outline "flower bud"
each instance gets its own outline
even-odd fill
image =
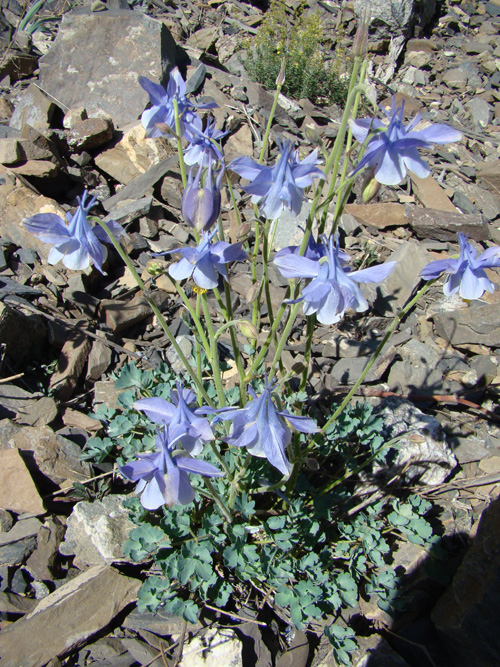
[[[370,21],[368,14],[367,8],[365,7],[358,25],[353,44],[354,57],[364,58],[366,56],[367,50],[368,33]]]
[[[193,180],[193,169],[190,170],[187,185],[182,198],[181,207],[181,212],[184,220],[199,232],[208,231],[217,220],[220,212],[221,204],[220,183],[224,169],[221,169],[214,182],[212,174],[212,161],[210,156],[208,166],[205,171],[205,181],[203,186],[200,184],[203,167],[203,162],[199,167],[196,175]]]
[[[364,180],[362,188],[362,198],[364,203],[368,202],[375,197],[380,187],[380,183],[375,179],[373,171],[374,170],[370,170]]]
[[[245,337],[251,340],[257,340],[258,336],[258,333],[256,328],[250,321],[246,320],[242,320],[237,323],[238,328]]]
[[[283,56],[281,61],[281,65],[279,73],[276,80],[276,87],[281,88],[285,82],[286,76],[286,60],[284,56]]]
[[[168,263],[162,260],[154,259],[148,261],[145,268],[150,275],[155,277],[163,274],[167,272],[168,268]]]

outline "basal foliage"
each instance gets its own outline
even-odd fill
[[[229,610],[248,599],[267,602],[281,618],[301,629],[318,627],[327,620],[326,632],[338,663],[349,665],[349,655],[356,647],[353,631],[339,620],[356,612],[359,597],[375,596],[380,607],[388,611],[402,607],[404,602],[398,598],[399,581],[393,570],[391,553],[399,541],[406,540],[429,547],[433,542],[432,529],[425,516],[431,505],[417,496],[402,496],[391,501],[378,501],[351,515],[349,511],[356,501],[351,499],[352,482],[343,481],[359,471],[369,478],[373,462],[383,463],[391,451],[382,435],[382,423],[368,404],[358,403],[346,409],[321,441],[319,449],[307,462],[308,474],[298,474],[295,498],[289,500],[272,486],[280,479],[261,459],[253,458],[246,477],[259,479],[266,494],[253,489],[244,490],[246,479],[239,480],[241,488],[234,497],[233,522],[228,523],[215,504],[206,499],[203,484],[193,480],[196,491],[195,501],[187,506],[175,505],[156,513],[147,512],[133,496],[125,504],[135,525],[124,548],[125,556],[148,567],[149,575],[139,592],[139,610],[153,612],[161,608],[194,623],[205,603]],[[89,439],[85,458],[102,461],[109,457],[123,464],[152,447],[156,435],[151,422],[131,406],[138,399],[153,395],[166,398],[178,379],[166,365],[153,371],[142,371],[130,363],[115,377],[116,386],[124,390],[119,397],[119,411],[101,406],[95,416],[107,424],[108,437]],[[223,498],[234,492],[227,478],[213,479],[215,490]],[[230,457],[226,450],[224,457],[232,473],[241,465],[244,455],[233,449]],[[289,396],[287,404],[305,400],[306,394],[301,393]],[[215,389],[207,383],[208,394],[215,394]],[[228,392],[229,402],[238,397]]]

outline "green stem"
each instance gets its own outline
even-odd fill
[[[240,405],[242,408],[246,402],[246,391],[245,374],[241,355],[235,330],[231,327],[230,332],[233,353],[239,377]],[[226,319],[233,319],[233,313],[231,295],[231,291],[228,283],[224,280],[224,285],[226,306],[225,310],[226,314]],[[216,296],[221,307],[223,309],[220,296],[216,290]]]
[[[167,323],[161,312],[149,295],[146,286],[137,272],[128,256],[114,236],[105,222],[97,218],[93,218],[104,230],[108,236],[122,259],[134,278],[137,284],[142,291],[144,296],[154,313],[173,347],[186,369],[197,389],[208,405],[214,407],[214,404],[204,389],[201,380],[198,376],[196,371],[189,362],[183,352],[169,328]]]
[[[276,90],[270,114],[266,128],[262,146],[258,162],[260,165],[262,162],[264,157],[271,128],[274,117],[275,112],[282,86],[277,84],[277,90]]]
[[[210,314],[206,292],[202,296],[202,305],[210,343],[210,353],[209,357],[213,372],[213,377],[215,384],[220,408],[225,407],[226,403],[222,382],[216,338]]]
[[[195,345],[196,363],[198,375],[199,378],[202,378],[202,364],[201,349],[199,339],[195,336]],[[199,321],[200,318],[201,300],[200,295],[197,295],[196,306],[196,316]],[[198,401],[201,406],[202,400],[201,402],[201,397],[198,393]]]
[[[325,432],[335,421],[354,395],[368,373],[379,356],[390,337],[398,325],[407,313],[411,310],[421,297],[435,281],[432,280],[427,282],[395,317],[378,347],[360,375],[358,379],[340,405],[323,427],[321,432]]]
[[[177,99],[174,96],[173,101],[175,119],[175,123],[176,135],[177,147],[179,158],[179,163],[181,174],[181,176],[184,188],[186,187],[187,181],[184,162],[183,153],[182,143],[181,138],[181,130],[178,103]]]
[[[219,507],[229,523],[232,523],[233,518],[231,512],[225,504],[213,485],[211,481],[207,477],[203,477],[203,480],[214,500]]]
[[[276,373],[276,366],[280,359],[292,327],[294,323],[302,303],[295,303],[291,309],[283,332],[280,338],[279,344],[275,352],[274,358],[271,363],[271,371],[270,369],[268,380],[272,379]]]
[[[314,330],[315,322],[315,318],[312,316],[308,316],[307,319],[306,347],[305,349],[303,362],[304,364],[304,369],[302,373],[302,377],[300,386],[299,390],[304,392],[307,382],[312,346],[312,339]]]
[[[171,279],[177,290],[182,300],[192,319],[197,331],[201,343],[208,358],[210,354],[210,345],[206,337],[199,315],[199,311],[198,300],[197,303],[197,310],[195,311],[183,288],[179,284],[179,283],[172,278]]]

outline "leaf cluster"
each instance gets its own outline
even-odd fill
[[[282,59],[285,58],[286,78],[281,92],[294,99],[308,98],[313,102],[325,101],[341,105],[346,101],[349,76],[341,76],[335,61],[325,66],[325,61],[328,51],[328,41],[323,31],[319,13],[303,13],[303,7],[298,7],[291,15],[285,2],[281,0],[272,0],[270,7],[252,45],[246,49],[245,67],[251,78],[271,90],[276,88],[276,80],[281,68]]]

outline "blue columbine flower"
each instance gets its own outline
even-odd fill
[[[216,420],[233,420],[229,436],[223,440],[232,445],[240,447],[247,447],[250,454],[258,457],[265,458],[284,475],[288,475],[290,471],[290,464],[284,451],[291,440],[291,432],[287,422],[298,431],[305,433],[315,433],[319,430],[312,418],[292,415],[286,410],[278,411],[273,402],[271,394],[275,381],[266,382],[262,393],[258,398],[253,389],[249,386],[249,393],[253,400],[249,401],[244,408],[223,408],[217,411]]]
[[[204,232],[200,243],[196,248],[186,247],[171,250],[167,253],[181,253],[182,259],[169,267],[169,273],[177,282],[192,277],[197,286],[204,290],[216,288],[218,283],[217,273],[221,274],[226,281],[228,280],[225,264],[234,261],[241,261],[247,258],[247,254],[241,249],[241,243],[231,244],[220,240],[212,245],[211,241],[217,230],[210,233]]]
[[[173,99],[177,100],[179,118],[182,136],[192,142],[202,129],[202,120],[193,109],[199,108],[203,109],[218,107],[215,103],[196,104],[188,100],[186,96],[186,85],[177,67],[171,70],[166,89],[161,85],[154,82],[143,76],[139,77],[138,81],[141,86],[149,95],[152,107],[144,111],[141,117],[141,121],[146,131],[146,136],[151,138],[163,136],[169,133],[163,131],[158,126],[165,125],[175,131],[175,113]]]
[[[190,170],[186,187],[184,191],[181,203],[181,212],[184,219],[194,228],[199,232],[208,231],[217,220],[220,213],[221,201],[220,184],[224,170],[222,167],[214,180],[212,172],[212,156],[208,155],[206,170],[201,162],[198,168],[195,176],[193,178],[193,168]]]
[[[232,161],[228,168],[236,172],[242,177],[251,181],[249,185],[243,186],[244,191],[253,195],[252,202],[260,205],[261,212],[266,219],[273,220],[278,219],[285,207],[296,215],[300,213],[303,197],[303,188],[311,185],[315,177],[324,177],[323,172],[316,166],[319,162],[317,149],[306,158],[301,161],[291,142],[281,143],[277,141],[281,154],[276,165],[272,167],[260,165],[248,157],[240,157]]]
[[[156,440],[157,452],[138,455],[138,460],[126,464],[119,469],[124,477],[134,482],[138,482],[136,493],[140,495],[140,501],[144,508],[151,510],[155,510],[164,505],[171,507],[175,504],[186,505],[194,500],[195,494],[189,478],[188,473],[212,477],[219,477],[224,474],[210,463],[187,457],[174,455],[172,452],[175,444],[181,440],[185,434],[179,429],[164,428],[159,433]]]
[[[204,413],[202,407],[191,410],[189,406],[195,402],[196,398],[194,392],[177,385],[177,389],[172,389],[170,393],[171,403],[162,398],[156,397],[141,399],[134,402],[132,407],[145,413],[152,422],[174,429],[181,429],[185,433],[180,439],[180,443],[189,454],[196,455],[202,451],[204,444],[214,438],[208,419],[199,415]]]
[[[358,312],[366,311],[368,304],[357,283],[372,282],[380,282],[388,276],[395,266],[395,262],[388,262],[384,264],[357,271],[350,272],[342,266],[345,254],[341,252],[338,246],[338,240],[334,247],[333,237],[330,237],[325,256],[318,260],[311,259],[291,253],[275,257],[274,262],[284,277],[290,279],[312,278],[311,282],[302,290],[302,294],[298,301],[304,301],[304,314],[308,316],[316,313],[319,322],[328,325],[338,322],[343,316],[347,309],[351,308]]]
[[[500,267],[500,247],[495,246],[485,250],[478,258],[476,250],[467,240],[467,236],[458,232],[458,240],[460,248],[460,256],[456,259],[451,259],[432,261],[422,270],[421,275],[424,280],[436,279],[443,272],[449,275],[443,287],[443,291],[446,296],[450,296],[458,291],[461,297],[468,300],[479,299],[485,291],[493,292],[496,286],[487,276],[484,269]]]
[[[193,138],[184,153],[184,161],[186,165],[191,166],[197,164],[203,166],[208,166],[209,158],[216,161],[223,162],[223,155],[217,144],[223,138],[228,134],[228,131],[223,132],[215,128],[215,120],[212,124],[209,120],[203,133],[194,127]]]
[[[91,227],[87,219],[88,212],[97,202],[97,198],[91,197],[87,202],[88,192],[84,191],[81,197],[77,197],[78,207],[75,214],[67,213],[66,218],[67,224],[59,215],[51,213],[41,213],[26,219],[23,223],[28,232],[32,233],[43,242],[54,245],[48,255],[48,262],[53,265],[61,260],[66,267],[73,270],[83,270],[89,267],[91,261],[100,272],[104,274],[102,266],[107,254],[107,250],[100,242],[111,242],[103,229],[99,226]],[[121,225],[113,221],[108,221],[107,225],[116,238],[123,236],[125,232]]]
[[[394,96],[392,102],[392,112],[385,112],[390,121],[387,127],[379,119],[350,120],[350,126],[353,134],[359,143],[364,143],[370,131],[379,130],[368,142],[364,155],[351,175],[355,174],[366,166],[374,170],[374,178],[380,183],[387,185],[395,185],[402,182],[408,169],[421,178],[427,177],[430,173],[429,166],[420,158],[417,148],[431,148],[433,144],[444,144],[459,141],[462,136],[461,132],[443,124],[435,124],[421,130],[413,130],[422,119],[419,113],[407,126],[403,124],[404,103],[396,109]]]

